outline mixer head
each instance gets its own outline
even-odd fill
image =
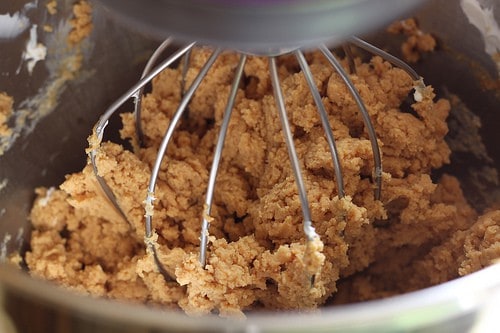
[[[424,0],[188,0],[148,0],[144,1],[126,0],[99,1],[109,12],[127,25],[161,40],[171,36],[184,41],[196,41],[201,44],[237,50],[247,53],[271,55],[284,53],[298,48],[313,48],[321,44],[336,45],[353,35],[358,35],[387,24],[421,4]]]

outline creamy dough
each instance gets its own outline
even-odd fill
[[[485,267],[500,256],[498,244],[499,211],[492,211],[481,217],[466,202],[456,178],[446,175],[434,184],[430,172],[449,162],[450,150],[444,139],[448,129],[446,119],[451,107],[447,100],[436,100],[431,86],[422,90],[422,101],[413,104],[411,112],[402,110],[403,101],[412,93],[414,82],[401,70],[376,57],[366,63],[356,60],[357,70],[352,79],[367,106],[381,144],[384,165],[382,199],[375,202],[371,179],[373,167],[371,146],[356,104],[338,75],[319,54],[309,54],[308,58],[336,138],[344,175],[347,197],[339,200],[332,164],[320,120],[306,82],[293,57],[280,57],[279,68],[287,109],[311,204],[312,221],[321,240],[307,246],[302,229],[301,208],[272,92],[267,59],[251,56],[245,67],[245,79],[238,92],[216,185],[215,204],[211,213],[210,241],[206,269],[198,263],[199,236],[205,191],[214,148],[237,61],[237,55],[227,53],[219,58],[197,91],[189,107],[189,115],[181,121],[161,168],[155,194],[153,221],[159,260],[176,281],[169,281],[160,274],[152,256],[144,245],[144,203],[151,169],[160,142],[181,97],[181,69],[168,69],[154,79],[152,92],[143,99],[142,120],[145,134],[144,147],[131,152],[114,143],[103,143],[97,157],[99,172],[113,190],[127,219],[123,219],[104,196],[89,164],[80,172],[68,176],[58,190],[39,189],[31,214],[33,229],[30,251],[24,256],[32,275],[53,281],[72,289],[93,295],[182,309],[192,315],[212,313],[237,316],[250,309],[313,309],[325,304],[349,302],[387,296],[433,285]],[[193,51],[186,79],[189,86],[210,53],[205,48]],[[135,141],[133,114],[123,114],[121,136]]]

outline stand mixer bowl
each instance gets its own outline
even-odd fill
[[[317,313],[252,313],[245,322],[212,317],[190,318],[181,313],[148,308],[141,305],[129,304],[77,295],[46,282],[33,279],[27,274],[4,263],[0,267],[0,282],[3,301],[1,325],[5,326],[4,332],[65,332],[69,331],[122,332],[302,332],[306,331],[353,332],[373,331],[388,332],[414,331],[419,332],[453,332],[484,328],[492,318],[491,311],[497,308],[500,301],[500,265],[495,265],[465,277],[431,288],[387,299],[342,306],[326,307]],[[101,111],[140,76],[141,66],[156,43],[137,31],[131,31],[110,21],[101,11],[95,10],[94,30],[88,45],[83,46],[83,69],[77,79],[67,82],[61,90],[52,112],[26,125],[34,129],[23,131],[10,148],[0,158],[0,237],[3,255],[25,250],[29,234],[28,214],[34,198],[33,189],[39,186],[51,186],[61,182],[64,174],[79,170],[85,163],[86,138]],[[470,24],[460,8],[460,1],[430,1],[415,14],[423,30],[434,32],[442,47],[416,66],[417,71],[440,93],[448,91],[459,96],[465,104],[483,120],[481,135],[495,167],[500,167],[500,152],[497,146],[500,117],[497,67],[492,58],[485,52],[481,34]],[[26,38],[25,34],[13,39],[0,42],[8,47],[7,56],[2,55],[0,87],[14,97],[16,111],[28,97],[38,93],[50,76],[50,72],[38,63],[32,75],[22,72],[15,76]],[[71,15],[69,1],[64,5],[60,4],[55,17],[45,15],[45,7],[30,12],[30,20],[42,25],[48,20],[65,21]],[[394,54],[398,55],[398,39],[381,31],[367,37],[377,45],[387,47]],[[458,177],[467,183],[468,170],[483,162],[468,158],[455,170]],[[495,84],[494,88],[484,88],[486,81]],[[482,202],[479,197],[471,197],[471,201]],[[498,186],[487,191],[491,194],[498,190]],[[474,192],[465,190],[470,196],[475,196]],[[497,7],[496,18],[500,17]]]

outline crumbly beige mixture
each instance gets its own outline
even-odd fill
[[[358,108],[340,78],[319,54],[307,55],[336,138],[344,175],[347,197],[339,200],[333,169],[322,126],[307,84],[296,62],[290,57],[280,58],[279,69],[289,117],[311,204],[312,222],[321,239],[308,244],[302,231],[301,208],[272,92],[267,60],[251,56],[245,67],[245,79],[238,93],[216,185],[215,203],[211,213],[210,242],[206,268],[202,268],[198,260],[199,236],[205,191],[214,147],[237,61],[237,55],[224,54],[217,61],[197,91],[189,107],[189,116],[181,121],[161,168],[155,194],[153,221],[159,261],[175,282],[163,277],[144,243],[144,204],[150,172],[161,140],[181,97],[181,70],[167,69],[153,81],[153,91],[143,99],[142,119],[146,145],[133,153],[114,143],[104,142],[97,156],[99,173],[112,189],[127,220],[105,199],[89,164],[81,172],[69,175],[59,189],[40,188],[31,215],[33,226],[31,250],[24,256],[32,274],[57,282],[69,288],[95,295],[163,305],[170,308],[180,308],[193,315],[215,312],[223,316],[238,315],[249,309],[313,309],[329,301],[340,302],[373,298],[425,287],[484,267],[500,256],[498,244],[499,212],[491,212],[477,220],[477,213],[466,203],[456,178],[445,176],[436,184],[431,179],[430,172],[448,162],[450,151],[443,138],[447,132],[446,118],[451,108],[447,100],[435,100],[431,87],[424,88],[422,101],[412,105],[413,113],[400,111],[403,100],[411,93],[414,82],[402,71],[375,57],[368,63],[357,62],[357,73],[351,77],[366,104],[379,137],[384,163],[382,200],[375,202],[371,180],[373,165],[372,151]],[[208,50],[195,50],[187,76],[188,87],[209,55]],[[134,138],[133,114],[123,114],[122,137]]]
[[[6,137],[11,136],[12,130],[7,123],[13,111],[13,104],[14,102],[12,97],[3,92],[0,92],[0,137]]]
[[[419,27],[417,21],[413,18],[409,18],[409,19],[398,21],[388,27],[388,32],[396,34],[403,34],[408,38],[401,44],[401,49],[404,59],[408,62],[413,63],[418,62],[425,53],[434,51],[436,44],[436,40],[431,34],[423,32]]]
[[[46,32],[50,33],[54,31],[53,27],[51,25],[47,25],[47,24],[43,26],[43,30]]]
[[[54,15],[57,14],[57,1],[55,0],[51,0],[47,2],[46,1],[45,7],[46,5],[47,11],[50,15]]]
[[[81,0],[73,6],[73,10],[74,18],[70,22],[72,29],[68,36],[68,44],[73,45],[77,45],[90,35],[93,27],[92,18],[92,8],[89,2],[85,0]]]
[[[393,257],[385,262],[373,265],[363,274],[344,281],[339,288],[340,292],[334,302],[341,303],[366,300],[389,296],[405,292],[416,290],[448,281],[479,270],[498,260],[500,256],[500,210],[494,210],[484,214],[468,229],[458,230],[440,244],[426,251],[421,255],[417,256],[410,262],[403,262]]]

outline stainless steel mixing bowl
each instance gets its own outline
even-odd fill
[[[19,129],[18,137],[0,159],[0,254],[4,255],[25,250],[29,232],[28,213],[34,197],[33,187],[56,185],[62,181],[64,174],[81,169],[85,162],[86,138],[99,115],[106,107],[139,77],[141,65],[150,53],[155,42],[123,26],[118,26],[99,11],[94,11],[95,27],[92,36],[79,50],[84,58],[83,67],[75,79],[67,80],[56,86],[52,86],[55,71],[71,53],[50,37],[67,32],[67,20],[71,15],[70,1],[59,2],[57,15],[48,15],[42,2],[36,9],[25,5],[28,1],[0,2],[0,14],[22,12],[30,22],[55,27],[54,33],[41,33],[41,41],[49,47],[47,59],[38,63],[31,76],[20,59],[29,33],[28,28],[16,38],[0,40],[0,89],[15,97],[15,110],[27,110],[27,123]],[[0,312],[0,332],[181,332],[303,332],[308,331],[341,332],[452,332],[493,328],[500,304],[500,266],[496,265],[473,274],[432,288],[388,299],[344,306],[328,307],[315,314],[279,313],[252,314],[246,321],[225,320],[213,317],[203,318],[188,318],[182,314],[76,295],[46,282],[33,279],[27,274],[3,263],[0,267],[0,279],[3,308]],[[484,121],[480,132],[492,161],[473,154],[458,152],[453,155],[454,167],[447,170],[458,175],[466,186],[469,199],[478,207],[485,207],[498,191],[498,183],[483,181],[479,190],[472,179],[486,166],[500,167],[500,152],[498,146],[500,118],[497,64],[484,51],[483,35],[464,17],[458,0],[433,0],[415,13],[423,30],[433,32],[439,40],[439,50],[427,56],[415,69],[441,94],[456,93],[466,106]],[[366,37],[397,54],[401,39],[381,32]],[[496,6],[495,17],[500,17],[498,1],[482,0],[483,4]],[[47,102],[48,92],[53,92],[51,103]],[[487,326],[492,319],[493,326]]]

